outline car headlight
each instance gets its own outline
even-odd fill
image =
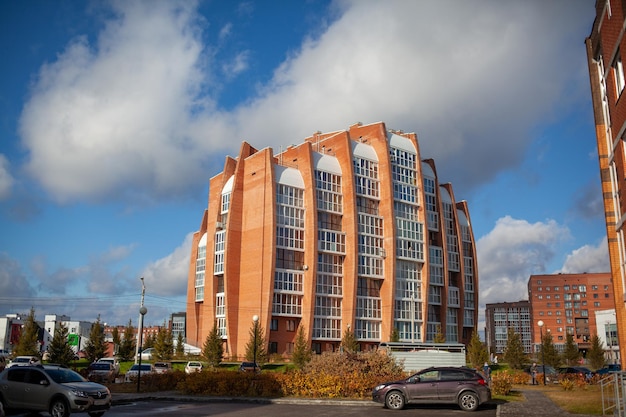
[[[383,384],[376,386],[374,389],[374,391],[378,391],[386,387],[386,385],[384,384]]]
[[[88,396],[88,394],[84,391],[83,391],[76,389],[72,389],[72,393],[78,397],[87,398]]]

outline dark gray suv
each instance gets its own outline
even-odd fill
[[[73,412],[86,412],[92,417],[102,416],[111,406],[111,395],[109,389],[102,385],[88,381],[75,371],[59,365],[37,365],[35,366],[23,366],[7,368],[0,373],[0,401],[6,409],[30,411],[48,411],[52,417],[67,417]]]
[[[396,410],[404,408],[405,404],[430,403],[457,403],[464,411],[475,411],[479,405],[491,400],[491,392],[486,379],[480,372],[466,367],[432,367],[421,371],[404,380],[384,383],[375,387],[372,394],[374,401],[384,404],[387,408]]]

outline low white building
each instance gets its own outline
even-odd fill
[[[595,317],[598,336],[605,348],[605,354],[607,362],[611,364],[615,363],[620,364],[619,341],[617,333],[616,313],[615,309],[610,309],[608,310],[600,310],[595,312],[596,317]]]

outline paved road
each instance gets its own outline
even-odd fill
[[[140,402],[123,405],[115,406],[104,416],[109,417],[148,417],[165,416],[198,417],[213,416],[236,417],[291,417],[305,413],[319,417],[353,417],[366,415],[370,417],[400,417],[397,411],[388,410],[376,404],[365,406],[339,405],[287,404],[216,403],[208,403],[170,402],[152,401],[150,402]],[[420,414],[435,417],[467,417],[467,413],[454,406],[410,406],[406,408],[407,415],[415,415],[415,411],[421,410]],[[496,404],[487,404],[474,413],[472,413],[472,417],[496,417]]]
[[[115,406],[103,416],[108,417],[157,417],[161,416],[198,417],[218,416],[225,417],[291,417],[305,413],[317,417],[353,417],[366,415],[370,417],[398,417],[415,415],[416,411],[421,415],[427,415],[431,417],[467,417],[467,413],[454,406],[408,406],[405,412],[392,411],[376,404],[360,406],[347,405],[279,404],[229,403],[157,401],[140,401]],[[485,404],[477,412],[471,413],[473,417],[496,417],[496,404]],[[49,417],[48,413],[38,414],[13,414],[14,417]],[[76,414],[83,416],[87,414]]]

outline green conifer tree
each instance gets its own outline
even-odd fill
[[[13,356],[40,356],[40,347],[38,335],[39,333],[39,327],[35,320],[35,312],[34,308],[31,308],[30,312],[23,325],[19,340],[18,341],[13,348]]]
[[[154,347],[155,341],[155,337],[150,332],[145,338],[141,347],[144,350],[148,348]]]
[[[174,345],[172,336],[171,331],[164,326],[160,327],[155,339],[154,343],[155,355],[156,359],[163,361],[167,361],[172,359],[174,352]]]
[[[218,330],[216,321],[214,321],[214,325],[210,333],[208,334],[204,344],[202,352],[204,357],[207,361],[210,367],[217,368],[222,361],[224,352],[223,342]]]
[[[129,321],[124,331],[124,334],[118,352],[119,359],[123,361],[128,361],[133,359],[135,351],[136,345],[136,339],[135,330],[132,324],[132,320]]]
[[[587,353],[587,360],[589,361],[590,367],[594,370],[600,369],[606,364],[606,360],[604,354],[604,348],[603,343],[600,339],[597,334],[594,334],[591,339],[591,346]]]
[[[246,346],[246,350],[245,357],[247,361],[254,361],[255,333],[256,329],[256,360],[259,365],[261,365],[267,362],[267,352],[265,348],[265,342],[264,330],[259,321],[255,321],[249,332],[250,338]]]
[[[517,369],[522,369],[526,361],[526,355],[525,355],[521,339],[521,337],[513,328],[509,328],[507,332],[507,344],[505,348],[504,355],[504,359],[508,364],[510,368]]]
[[[355,353],[359,351],[360,347],[358,342],[355,336],[350,327],[348,327],[344,333],[341,342],[341,347],[345,353]]]
[[[433,342],[436,343],[444,343],[446,342],[446,338],[445,335],[442,330],[442,327],[439,323],[436,328],[436,334],[435,334]]]
[[[74,359],[74,352],[69,344],[68,337],[69,332],[67,327],[60,323],[58,328],[55,330],[53,338],[49,346],[48,351],[50,355],[49,362],[68,366]]]
[[[554,345],[553,340],[552,334],[550,332],[546,332],[543,334],[542,345],[542,349],[543,355],[542,359],[545,364],[551,366],[555,368],[559,367],[561,363],[561,356]]]
[[[397,328],[394,327],[390,336],[390,342],[399,342],[400,340],[400,334]]]
[[[312,352],[308,344],[305,334],[304,329],[302,325],[300,325],[297,333],[296,338],[294,349],[292,356],[292,361],[297,368],[302,369],[304,365],[310,361],[312,356]]]
[[[468,361],[474,369],[481,369],[484,363],[488,361],[489,357],[485,344],[481,341],[477,331],[478,330],[474,329],[467,351]]]
[[[569,366],[576,364],[580,357],[580,352],[576,343],[575,343],[573,335],[571,333],[567,333],[566,338],[565,348],[563,354],[563,358],[566,364]]]
[[[90,332],[89,339],[85,346],[85,352],[87,357],[90,362],[93,362],[100,358],[105,357],[106,347],[103,328],[100,319],[100,315],[92,327]]]
[[[176,353],[176,357],[180,358],[184,357],[185,352],[184,341],[182,333],[183,332],[179,332],[177,337],[176,350],[175,355]]]

